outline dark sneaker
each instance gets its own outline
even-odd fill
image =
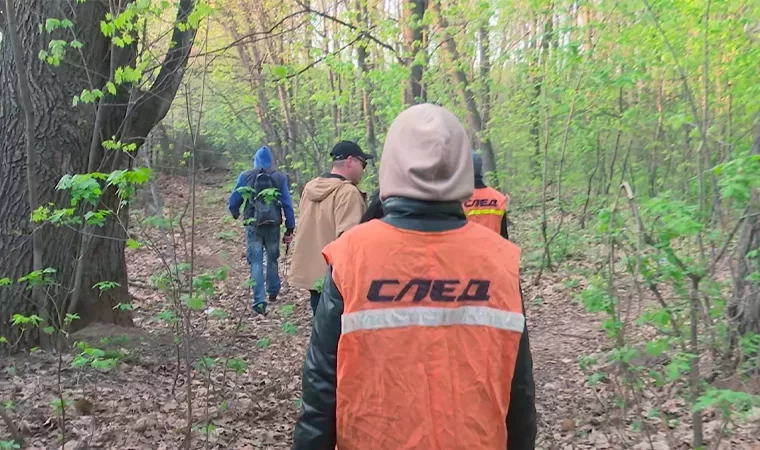
[[[273,295],[269,295],[268,299],[269,303],[275,303],[277,300],[277,294]]]
[[[258,304],[257,304],[252,307],[253,310],[255,314],[266,316],[267,312],[266,311],[266,304],[262,303]]]

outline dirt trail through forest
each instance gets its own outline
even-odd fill
[[[196,364],[193,380],[193,448],[246,449],[289,449],[293,424],[298,414],[302,363],[310,331],[311,317],[307,293],[292,289],[287,284],[289,261],[285,255],[280,267],[284,285],[278,304],[271,305],[268,317],[254,317],[249,308],[248,267],[243,254],[246,243],[242,227],[229,219],[226,207],[227,192],[220,186],[229,181],[217,176],[202,178],[197,200],[195,250],[196,274],[229,266],[229,278],[216,288],[218,294],[204,312],[195,315],[192,354]],[[67,410],[67,438],[72,440],[64,448],[175,449],[181,445],[185,434],[187,386],[184,368],[177,372],[177,360],[185,358],[181,350],[179,356],[171,330],[161,319],[167,319],[167,298],[149,287],[149,277],[163,269],[162,262],[150,249],[128,250],[136,329],[97,327],[78,332],[75,337],[101,349],[119,351],[127,355],[116,369],[106,373],[72,368],[73,354],[63,355],[61,375],[64,397],[74,403]],[[608,443],[616,428],[615,417],[604,412],[595,389],[590,387],[578,364],[578,357],[600,351],[603,341],[596,317],[589,315],[571,298],[585,286],[585,279],[549,272],[537,289],[523,279],[535,374],[539,430],[538,448],[550,449],[581,448],[622,448]],[[0,384],[0,398],[14,401],[14,415],[27,433],[29,448],[56,448],[59,429],[51,403],[57,398],[57,357],[41,351],[0,362],[2,373],[10,375]],[[188,201],[189,190],[183,178],[163,178],[159,184],[167,205],[165,213],[178,214]],[[175,248],[181,252],[188,243],[182,243],[177,232]],[[8,433],[0,424],[0,437]],[[204,370],[203,360],[211,370]]]

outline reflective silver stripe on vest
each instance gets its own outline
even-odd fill
[[[426,327],[459,325],[484,326],[522,333],[525,325],[525,319],[522,313],[499,310],[494,308],[479,306],[463,306],[455,308],[423,307],[402,307],[360,311],[342,315],[342,333],[346,334],[355,331],[414,326],[421,326]]]

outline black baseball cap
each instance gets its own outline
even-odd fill
[[[366,161],[373,158],[373,156],[362,151],[362,150],[358,144],[354,142],[344,140],[336,144],[331,151],[330,155],[333,161],[344,160],[351,156]]]

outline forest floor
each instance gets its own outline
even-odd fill
[[[245,239],[241,226],[228,218],[226,180],[217,175],[205,175],[199,179],[194,246],[196,274],[229,266],[228,278],[221,283],[207,308],[193,315],[189,354],[194,361],[193,382],[188,386],[184,363],[186,348],[177,346],[171,328],[165,322],[170,303],[166,296],[150,287],[150,276],[161,271],[171,247],[159,245],[163,258],[149,248],[128,251],[130,290],[133,295],[135,328],[96,326],[78,332],[73,338],[108,352],[119,352],[119,364],[109,372],[71,367],[78,351],[58,355],[40,350],[21,356],[2,358],[0,365],[0,400],[13,402],[8,414],[25,432],[27,448],[61,448],[61,420],[54,407],[59,384],[68,403],[65,411],[66,449],[89,448],[138,449],[179,449],[186,436],[187,392],[192,391],[192,448],[239,449],[289,449],[293,425],[299,411],[302,363],[310,332],[311,315],[307,293],[288,287],[289,260],[284,255],[280,265],[284,285],[278,303],[271,305],[268,317],[254,317],[249,309],[248,266],[243,256]],[[655,421],[611,408],[616,395],[610,378],[592,384],[578,361],[609,349],[609,342],[600,327],[600,317],[585,312],[577,296],[597,269],[578,253],[557,271],[544,273],[537,288],[531,282],[534,273],[525,272],[523,281],[535,375],[539,431],[538,449],[634,448],[645,449],[690,448],[689,415],[685,402],[675,395],[665,402],[670,417],[675,419],[664,433]],[[164,213],[183,211],[191,192],[184,178],[163,177],[158,185],[166,203]],[[720,448],[760,448],[759,432],[750,419],[748,425],[734,425]],[[513,233],[526,254],[532,244],[522,231],[530,221],[521,216]],[[705,416],[705,434],[711,438],[723,423],[714,415]],[[173,235],[180,253],[187,244],[179,232]],[[0,442],[10,435],[8,428],[0,422]],[[649,431],[651,440],[644,437],[641,427]]]

